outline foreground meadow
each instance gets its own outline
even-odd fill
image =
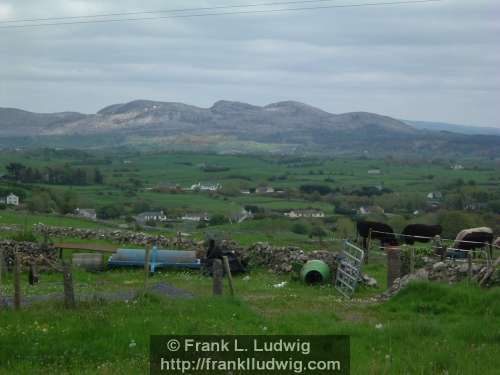
[[[385,266],[381,262],[368,265],[366,270],[380,281],[379,287],[372,289],[361,288],[353,301],[345,300],[330,286],[306,286],[285,275],[273,274],[263,270],[255,270],[247,277],[235,277],[236,297],[211,297],[211,280],[197,272],[164,272],[155,274],[149,281],[150,286],[162,281],[192,293],[194,297],[190,299],[165,298],[147,293],[135,300],[108,302],[97,299],[79,303],[77,309],[68,311],[57,301],[34,304],[18,311],[0,311],[0,373],[5,374],[117,374],[145,374],[148,368],[149,336],[153,334],[348,334],[351,338],[351,352],[352,374],[495,374],[500,363],[500,289],[482,290],[472,285],[460,284],[452,286],[426,283],[413,284],[389,302],[377,303],[372,297],[384,290]],[[144,274],[139,270],[117,270],[94,274],[76,270],[75,275],[76,295],[116,290],[143,290]],[[23,284],[24,295],[61,292],[60,275],[44,273],[42,282],[36,287]],[[11,292],[9,279],[4,279],[5,293]],[[282,289],[273,286],[283,281],[289,282]]]

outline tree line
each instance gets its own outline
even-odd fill
[[[4,177],[8,180],[25,183],[42,183],[58,185],[81,185],[102,184],[104,180],[104,176],[98,168],[72,168],[67,164],[60,167],[46,167],[41,169],[32,167],[16,162],[11,162],[6,167],[7,174]]]

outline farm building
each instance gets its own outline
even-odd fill
[[[293,210],[285,213],[284,215],[290,218],[321,218],[325,217],[324,211],[318,210],[308,209],[310,210]]]
[[[141,213],[136,217],[136,221],[140,223],[145,223],[149,221],[159,222],[163,222],[167,220],[167,217],[163,211],[152,211],[150,212],[145,212]]]
[[[208,221],[209,219],[209,217],[207,213],[185,213],[181,218],[182,221],[195,221],[193,222]]]
[[[431,192],[427,194],[427,198],[431,200],[440,200],[444,197],[443,196],[441,192]]]
[[[219,191],[222,187],[223,186],[219,183],[204,183],[198,182],[197,184],[193,184],[190,188],[189,190],[195,191],[206,192],[214,192]]]
[[[357,211],[357,212],[359,215],[378,214],[383,214],[384,212],[383,208],[379,206],[361,206]]]
[[[75,215],[79,216],[80,217],[92,220],[96,220],[97,218],[97,214],[95,209],[83,209],[77,208],[75,211]]]
[[[256,193],[259,194],[271,194],[275,192],[274,188],[269,186],[263,186],[265,187],[260,187],[256,188]]]
[[[379,169],[369,169],[367,173],[371,175],[379,175],[381,174],[381,170]]]
[[[12,193],[11,192],[8,196],[4,197],[0,197],[0,203],[2,203],[8,205],[19,206],[20,202],[20,200],[18,196]]]

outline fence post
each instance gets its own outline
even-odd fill
[[[467,252],[468,268],[468,280],[471,281],[472,279],[472,255],[471,251],[469,251]]]
[[[410,251],[410,274],[413,274],[415,270],[415,252],[413,248],[411,248]]]
[[[150,249],[149,245],[148,245],[145,250],[144,269],[144,293],[146,292],[148,285],[149,274],[150,270],[149,269],[150,257],[150,253],[151,249]]]
[[[67,261],[63,261],[62,265],[63,275],[64,299],[65,307],[69,309],[74,308],[76,305],[75,301],[74,288],[72,274],[71,262]]]
[[[21,285],[20,281],[21,263],[19,253],[16,251],[14,254],[14,308],[18,311],[21,307]]]
[[[391,246],[386,248],[387,258],[388,263],[387,264],[387,285],[390,289],[393,285],[395,280],[401,277],[401,251],[399,247],[393,247]]]
[[[29,274],[28,279],[30,285],[33,285],[38,283],[39,282],[39,278],[37,270],[36,261],[34,260],[32,260],[30,264],[29,270]]]
[[[214,296],[218,296],[223,294],[223,269],[222,262],[221,260],[217,258],[213,260],[212,266],[213,288],[213,294]]]
[[[227,256],[223,256],[223,262],[224,270],[228,278],[228,282],[231,296],[234,296],[234,290],[232,276],[230,268],[229,261]]]
[[[365,259],[365,263],[368,264],[369,256],[372,240],[372,228],[369,229],[369,234],[366,248]]]
[[[2,279],[4,263],[3,253],[3,249],[0,249],[0,309],[6,307],[6,302],[3,295],[3,288]]]

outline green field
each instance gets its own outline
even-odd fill
[[[17,312],[7,311],[0,312],[1,327],[0,332],[0,372],[7,374],[31,374],[54,373],[88,374],[145,373],[148,367],[148,342],[150,334],[345,334],[351,337],[352,374],[495,374],[499,364],[500,346],[500,292],[498,288],[487,291],[463,284],[453,286],[424,284],[414,284],[389,302],[382,304],[372,303],[369,297],[383,290],[383,284],[376,290],[361,289],[355,301],[343,300],[330,286],[310,287],[289,280],[289,276],[272,274],[262,270],[253,270],[248,280],[239,277],[235,278],[236,298],[212,298],[210,279],[193,272],[168,272],[155,275],[149,283],[166,282],[190,291],[197,296],[192,300],[173,300],[149,295],[136,301],[110,303],[106,302],[81,303],[76,311],[65,311],[58,302],[46,303]],[[114,271],[101,274],[76,273],[75,282],[77,293],[92,293],[104,290],[143,288],[142,271]],[[43,283],[36,287],[23,286],[23,293],[56,292],[61,289],[57,275],[44,275]],[[384,272],[383,265],[371,264],[368,271],[382,281]],[[282,281],[289,281],[286,287],[277,289],[271,286]]]
[[[491,160],[463,160],[464,170],[451,170],[452,161],[345,158],[310,158],[286,156],[228,155],[177,153],[142,153],[117,150],[92,154],[46,150],[42,151],[0,151],[0,174],[7,172],[6,166],[13,161],[34,168],[99,168],[104,177],[103,184],[77,185],[34,182],[25,183],[6,178],[0,180],[0,191],[20,191],[24,194],[21,207],[0,207],[0,238],[9,239],[39,223],[62,227],[115,229],[128,225],[129,230],[149,231],[174,237],[176,231],[188,232],[195,241],[211,236],[237,241],[243,247],[260,241],[277,246],[296,246],[302,249],[339,251],[341,239],[356,237],[355,220],[370,218],[388,223],[399,233],[407,223],[443,224],[445,237],[452,238],[463,228],[487,225],[500,234],[500,216],[495,202],[500,200],[500,165]],[[60,301],[37,302],[18,311],[0,310],[0,374],[145,374],[148,368],[149,336],[154,334],[347,334],[351,340],[352,374],[495,374],[500,364],[500,288],[482,289],[467,281],[454,285],[415,283],[387,302],[381,303],[374,298],[386,289],[386,259],[382,253],[374,251],[363,271],[378,280],[377,288],[359,287],[353,300],[344,299],[331,285],[307,286],[289,276],[259,268],[252,269],[248,277],[235,276],[236,297],[211,297],[212,280],[195,271],[161,271],[150,277],[149,284],[166,283],[192,293],[195,298],[186,300],[144,293],[144,274],[142,270],[110,270],[94,273],[76,269],[73,276],[76,296],[87,296],[74,310],[65,310]],[[224,221],[201,224],[175,221],[142,228],[131,222],[133,216],[145,210],[163,210],[171,215],[189,212],[205,212]],[[22,294],[28,298],[62,292],[61,274],[43,271],[38,286],[28,286],[26,274],[22,275]],[[64,215],[64,196],[72,198],[69,207],[104,209],[111,206],[119,211],[115,217],[93,221]],[[215,193],[157,189],[161,186],[174,185],[186,188],[198,182],[222,183],[222,190]],[[293,209],[320,209],[326,218],[287,219],[282,213]],[[109,302],[98,298],[102,293],[142,292],[137,300]],[[240,189],[253,189],[261,186],[271,186],[284,194],[241,194]],[[12,273],[3,273],[0,283],[2,294],[13,295]],[[444,196],[438,208],[428,209],[426,194],[439,190]],[[232,219],[245,207],[257,210],[254,218],[238,223]],[[377,205],[386,211],[363,216],[353,213],[358,207]],[[63,239],[72,242],[110,243],[104,240]],[[483,203],[480,209],[459,208],[471,202]],[[326,188],[327,193],[308,192],[308,186]],[[37,210],[44,200],[52,200],[48,209]],[[216,166],[215,172],[207,172],[205,166]],[[371,169],[380,169],[380,174],[368,174]],[[283,289],[272,286],[287,281]],[[370,195],[374,187],[383,192]]]

